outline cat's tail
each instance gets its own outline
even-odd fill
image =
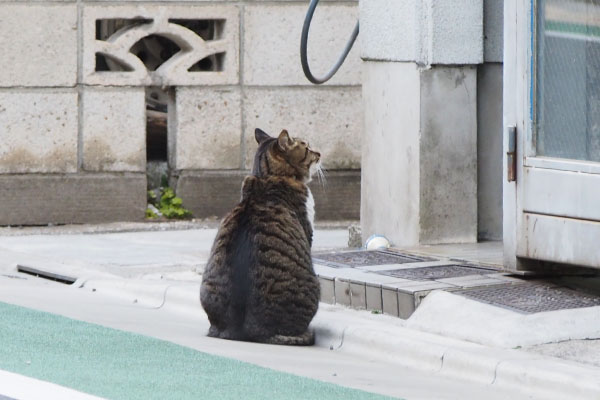
[[[262,342],[269,344],[282,345],[310,346],[315,344],[315,336],[313,331],[308,330],[302,334],[297,336],[275,335],[266,339]]]

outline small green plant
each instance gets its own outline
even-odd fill
[[[177,218],[175,219],[185,218],[191,216],[191,212],[182,206],[182,198],[176,197],[174,191],[170,188],[166,187],[161,190],[161,196],[158,207],[159,211],[167,218]]]
[[[383,313],[379,310],[372,310],[371,313],[374,314],[381,314]]]
[[[148,219],[155,219],[159,217],[152,209],[148,208],[147,208],[145,212],[145,218]]]
[[[181,198],[177,197],[172,189],[168,187],[162,187],[160,190],[160,196],[159,199],[155,191],[148,191],[148,202],[157,208],[158,213],[151,209],[150,207],[146,209],[146,218],[154,219],[162,215],[166,218],[171,219],[181,219],[192,216],[191,212],[183,207]]]

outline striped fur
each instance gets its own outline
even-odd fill
[[[314,335],[307,328],[317,310],[320,286],[314,272],[310,253],[313,232],[307,204],[310,193],[306,184],[310,179],[310,166],[319,162],[320,154],[310,150],[307,143],[292,138],[284,131],[274,139],[258,129],[255,134],[259,146],[255,158],[252,176],[245,177],[242,187],[242,200],[223,220],[212,248],[210,259],[204,272],[201,288],[201,303],[209,318],[211,325],[209,336],[227,339],[253,341],[273,344],[310,345],[314,343]]]

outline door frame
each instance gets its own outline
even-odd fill
[[[520,228],[522,210],[517,199],[522,196],[522,187],[516,184],[523,175],[524,166],[522,161],[526,153],[524,151],[529,142],[527,139],[532,133],[533,109],[534,89],[531,84],[534,65],[533,56],[534,31],[535,27],[531,11],[533,4],[533,0],[504,0],[504,43],[503,66],[503,215],[503,232],[504,266],[513,271],[528,269],[517,256],[518,233]],[[512,181],[507,177],[509,168],[507,154],[510,150],[509,145],[509,132],[511,127],[516,127],[516,135],[515,172],[516,180]],[[527,148],[527,153],[532,150]]]
[[[536,62],[535,58],[536,18],[536,0],[504,0],[504,78],[503,103],[503,216],[504,266],[515,271],[551,269],[556,263],[600,267],[600,250],[591,253],[589,249],[599,249],[596,238],[600,237],[600,211],[591,206],[592,201],[600,197],[600,185],[594,185],[600,178],[600,163],[544,157],[536,157],[534,131],[536,91],[535,82]],[[516,128],[516,147],[514,168],[517,181],[508,180],[509,163],[508,159],[510,126]],[[579,203],[568,196],[579,193]],[[556,185],[563,185],[563,192],[555,190]],[[543,198],[550,200],[545,202],[539,202]]]

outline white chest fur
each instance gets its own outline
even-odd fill
[[[307,216],[312,229],[314,232],[314,216],[315,218],[314,199],[312,193],[308,187],[307,188],[307,194],[306,206]]]

